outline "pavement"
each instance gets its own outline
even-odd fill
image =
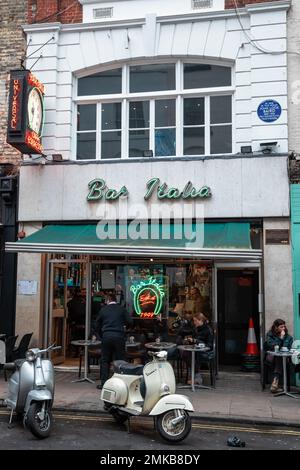
[[[261,424],[300,427],[300,388],[291,387],[291,391],[299,394],[299,399],[283,396],[276,397],[271,394],[268,387],[262,392],[259,373],[233,372],[224,372],[220,371],[216,383],[216,389],[198,389],[194,392],[190,389],[182,389],[178,388],[177,393],[183,394],[189,397],[195,409],[193,418],[200,419],[255,424]],[[99,381],[99,371],[97,365],[88,376],[95,381],[94,385],[88,382],[71,382],[77,379],[77,374],[75,370],[56,369],[56,384],[54,406],[55,410],[79,413],[105,413],[100,396],[100,391],[95,388]],[[3,373],[0,373],[0,399],[6,397],[7,391],[7,384],[4,380]],[[204,385],[209,385],[209,376],[203,373]]]

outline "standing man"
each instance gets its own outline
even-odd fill
[[[97,386],[98,390],[102,388],[105,382],[109,377],[110,363],[114,360],[121,360],[125,358],[125,332],[124,327],[127,325],[132,325],[133,321],[126,309],[117,303],[115,294],[109,294],[107,298],[107,305],[101,309],[97,322],[97,329],[102,340],[102,351],[100,367],[100,377],[101,383]]]

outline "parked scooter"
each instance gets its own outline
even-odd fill
[[[11,410],[9,424],[11,424],[13,413],[14,412],[23,417],[23,423],[35,436],[41,439],[49,436],[52,426],[52,416],[51,412],[54,396],[54,369],[51,360],[47,359],[42,359],[41,355],[51,350],[53,351],[61,348],[61,346],[50,345],[47,349],[41,350],[38,348],[29,349],[26,353],[26,359],[18,359],[11,363],[4,364],[4,369],[5,375],[8,370],[13,372],[9,380],[9,384],[8,397],[5,401],[7,407]]]
[[[187,437],[191,429],[191,419],[189,415],[194,409],[188,397],[179,394],[175,394],[176,388],[176,384],[174,372],[171,365],[167,360],[167,352],[165,351],[147,353],[154,358],[144,366],[131,364],[120,360],[114,362],[114,375],[106,381],[102,389],[101,398],[104,402],[104,407],[114,418],[119,423],[124,423],[132,416],[153,416],[156,429],[162,438],[169,442],[174,443],[180,442]]]

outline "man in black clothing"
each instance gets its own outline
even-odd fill
[[[96,388],[101,389],[104,383],[109,377],[110,363],[114,360],[121,360],[125,358],[125,332],[124,327],[127,325],[132,325],[133,321],[126,309],[120,305],[116,303],[116,297],[113,293],[108,296],[107,305],[102,308],[97,321],[97,329],[102,340],[102,349],[100,369],[100,377],[101,383]]]

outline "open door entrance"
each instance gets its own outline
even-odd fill
[[[259,313],[258,305],[259,283],[259,271],[255,269],[235,269],[229,270],[218,269],[217,278],[217,297],[218,319],[218,337],[219,365],[241,365],[241,356],[246,350],[248,330],[249,318],[252,317],[258,346],[259,348]]]
[[[50,277],[50,298],[49,309],[50,313],[49,318],[49,328],[50,342],[54,343],[58,346],[62,346],[60,350],[52,352],[52,360],[55,365],[63,363],[65,361],[66,351],[67,318],[67,264],[51,264]]]

